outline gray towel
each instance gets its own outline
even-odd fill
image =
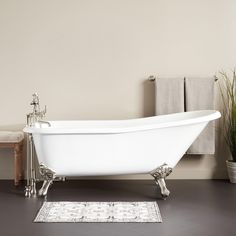
[[[201,110],[214,110],[214,77],[210,78],[185,78],[185,86],[186,106],[186,111]],[[187,152],[187,154],[215,154],[215,135],[214,122],[210,122],[197,139],[190,147]]]
[[[170,114],[171,113],[184,112],[184,78],[157,78],[155,82],[156,90],[156,94],[155,111],[156,115]]]

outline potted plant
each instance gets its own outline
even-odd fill
[[[232,75],[229,76],[226,72],[219,72],[219,76],[215,76],[217,80],[218,78],[220,90],[223,103],[223,110],[222,114],[223,122],[223,130],[225,137],[226,142],[229,148],[231,154],[232,160],[227,160],[226,162],[229,178],[231,183],[236,183],[236,73],[235,68],[232,72]]]

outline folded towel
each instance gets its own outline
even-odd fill
[[[155,111],[156,115],[170,114],[171,113],[184,112],[184,78],[157,78],[155,82],[156,89],[155,94],[156,92],[156,100]]]
[[[185,95],[186,111],[214,109],[214,78],[185,78]],[[210,122],[197,139],[191,146],[188,150],[187,154],[215,154],[215,135],[214,122]]]

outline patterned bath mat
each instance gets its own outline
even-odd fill
[[[35,219],[34,222],[95,222],[99,222],[103,223],[106,222],[110,223],[115,222],[152,222],[162,222],[161,214],[160,213],[159,208],[156,202],[44,202]]]

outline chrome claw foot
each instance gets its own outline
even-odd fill
[[[158,183],[160,187],[161,191],[162,198],[165,199],[170,195],[170,191],[167,189],[166,184],[164,178],[161,178],[157,180]]]
[[[162,194],[163,199],[165,199],[170,195],[170,191],[167,189],[165,181],[165,177],[166,177],[172,172],[172,168],[170,168],[167,164],[163,164],[163,165],[159,167],[152,171],[151,172],[150,174],[154,177],[156,184],[160,186],[161,192],[161,196]]]
[[[52,181],[50,181],[44,180],[43,184],[38,193],[40,197],[41,196],[46,196],[49,188],[52,183]]]
[[[57,177],[56,176],[55,172],[45,166],[46,165],[40,164],[39,167],[39,171],[42,176],[44,180],[43,184],[38,193],[39,193],[39,196],[43,196],[46,197],[47,195],[47,194],[49,187],[53,184],[53,180]]]

